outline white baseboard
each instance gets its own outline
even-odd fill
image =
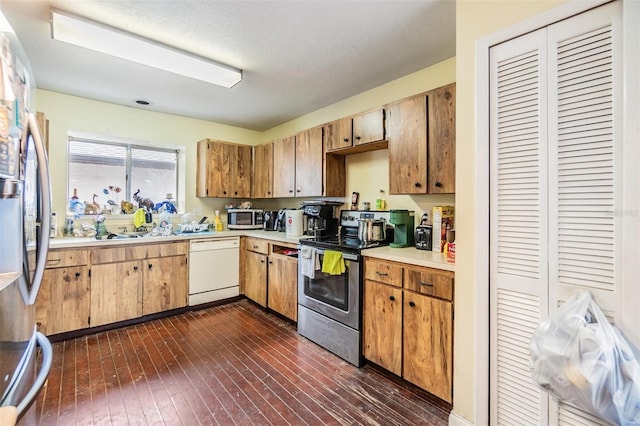
[[[449,426],[474,426],[474,423],[471,422],[465,418],[458,415],[452,412],[449,417]]]

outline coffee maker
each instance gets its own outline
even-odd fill
[[[317,201],[315,202],[305,202],[302,206],[304,214],[306,218],[306,223],[305,234],[315,236],[313,237],[332,236],[336,236],[338,229],[338,221],[334,216],[334,207],[337,206],[342,205],[342,203],[329,201]]]
[[[394,225],[394,240],[390,245],[390,247],[395,248],[409,247],[414,245],[414,212],[406,210],[390,210],[390,217],[389,222]]]

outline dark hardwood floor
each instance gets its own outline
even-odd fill
[[[54,362],[48,381],[35,403],[35,421],[41,425],[233,425],[357,425],[446,425],[449,411],[447,404],[430,401],[429,394],[373,366],[356,368],[297,334],[295,326],[243,299],[236,302],[65,341],[54,343]]]

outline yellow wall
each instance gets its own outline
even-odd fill
[[[474,274],[476,258],[474,251],[475,243],[474,237],[475,217],[474,212],[476,197],[474,179],[476,166],[475,115],[475,44],[476,40],[561,4],[563,1],[504,0],[498,1],[465,0],[456,2],[456,68],[457,91],[456,166],[456,298],[454,378],[454,413],[480,425],[485,424],[486,419],[475,419],[476,393],[486,393],[489,389],[476,389],[475,376],[475,352],[478,347],[474,334],[475,320],[476,278]]]
[[[53,209],[58,212],[58,221],[63,220],[67,202],[67,148],[68,132],[78,132],[122,139],[186,146],[186,192],[184,196],[187,212],[199,207],[203,212],[222,208],[224,201],[212,199],[200,199],[195,197],[195,185],[196,141],[206,138],[210,138],[250,144],[254,144],[260,141],[260,132],[199,120],[178,116],[146,111],[43,90],[37,90],[37,109],[45,114],[50,123],[49,157],[53,197]]]

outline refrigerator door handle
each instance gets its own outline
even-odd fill
[[[25,304],[34,304],[40,288],[47,261],[47,256],[49,245],[49,235],[51,226],[51,190],[49,177],[48,162],[46,151],[39,129],[35,115],[29,112],[24,138],[28,138],[30,133],[33,137],[38,167],[38,175],[40,182],[40,226],[37,230],[36,240],[37,244],[36,264],[30,291],[25,299]]]
[[[40,332],[36,332],[36,341],[42,350],[42,365],[38,374],[32,386],[25,396],[23,400],[17,404],[17,408],[18,418],[28,409],[33,402],[46,381],[52,366],[53,351],[51,343],[45,335]]]

